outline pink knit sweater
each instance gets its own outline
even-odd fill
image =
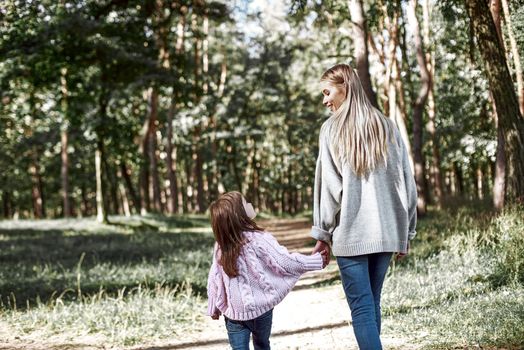
[[[297,253],[289,253],[287,249],[279,244],[271,234],[266,232],[244,232],[246,241],[237,260],[238,276],[233,278],[228,277],[219,263],[220,253],[217,242],[215,245],[212,265],[209,273],[207,290],[208,294],[208,316],[213,315],[217,310],[230,319],[235,320],[248,320],[256,318],[274,307],[289,293],[301,275],[307,271],[322,269],[323,260],[319,253],[310,256]]]

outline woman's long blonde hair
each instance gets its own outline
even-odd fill
[[[335,162],[340,170],[344,164],[348,164],[358,177],[365,176],[386,160],[388,142],[392,128],[390,122],[378,109],[374,107],[366,96],[360,80],[355,71],[348,64],[337,64],[324,72],[321,78],[321,82],[327,82],[345,91],[346,98],[342,104],[333,114],[325,127],[330,139],[330,149],[334,157]]]

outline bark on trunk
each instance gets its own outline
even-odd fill
[[[466,5],[485,67],[485,72],[488,78],[499,120],[499,125],[504,136],[506,158],[507,162],[506,177],[506,202],[524,202],[524,120],[520,113],[518,102],[507,66],[504,52],[497,37],[496,28],[486,3],[479,1],[467,0]]]
[[[517,91],[519,103],[519,109],[522,117],[524,114],[524,76],[523,70],[521,64],[520,55],[515,37],[513,31],[509,8],[507,0],[502,0],[502,6],[508,35],[510,41],[511,51],[514,62],[516,79],[517,83]]]

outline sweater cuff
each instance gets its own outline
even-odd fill
[[[332,234],[316,226],[313,226],[311,230],[311,231],[310,235],[317,240],[323,241],[329,244],[331,244],[332,236]]]
[[[215,312],[217,309],[214,296],[213,298],[209,298],[208,305],[207,316],[212,316]]]
[[[315,254],[308,256],[306,254],[305,267],[306,271],[321,270],[323,267],[323,259],[321,254],[319,253],[315,253]]]
[[[411,240],[415,237],[417,232],[415,231],[417,230],[412,230],[414,231],[409,231],[408,234],[408,239]]]

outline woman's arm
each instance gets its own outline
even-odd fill
[[[417,212],[417,189],[415,180],[412,172],[408,154],[407,149],[402,139],[399,136],[399,141],[401,145],[402,157],[402,163],[405,182],[406,186],[408,205],[408,239],[410,240],[414,238],[416,234]]]
[[[316,166],[314,190],[313,225],[311,235],[315,239],[329,243],[331,243],[332,237],[332,233],[338,224],[337,219],[337,215],[340,209],[342,194],[342,177],[338,169],[329,149],[329,140],[326,131],[326,127],[323,126],[320,133],[319,144],[319,154]]]

